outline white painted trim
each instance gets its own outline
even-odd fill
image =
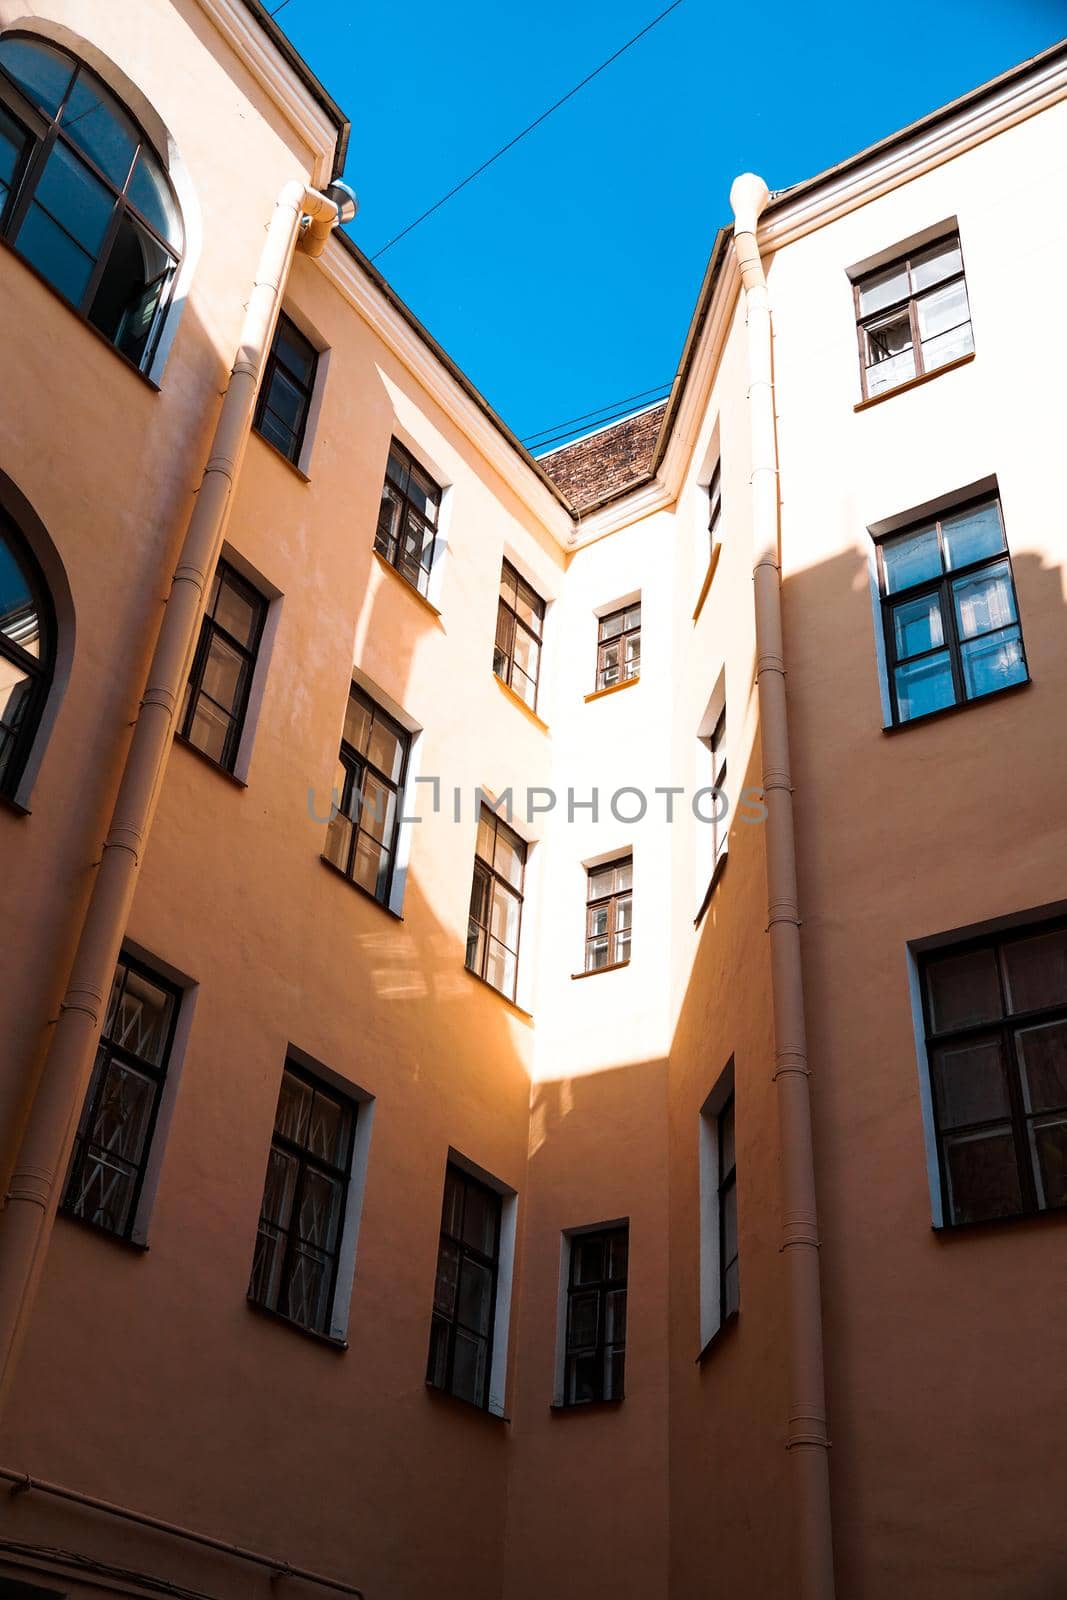
[[[886,651],[882,603],[879,579],[876,542],[870,536],[867,540],[867,566],[872,611],[873,639],[883,727],[887,729],[892,727],[892,705]]]

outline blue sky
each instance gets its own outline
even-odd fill
[[[765,0],[761,8],[686,0],[660,25],[472,185],[380,258],[378,268],[520,437],[671,380],[717,226],[729,220],[728,190],[736,173],[752,168],[777,189],[806,178],[1067,35],[1067,0],[896,0],[892,7]],[[362,0],[289,0],[277,20],[353,121],[347,176],[361,199],[352,235],[370,255],[663,9],[665,0],[540,0],[536,6],[485,0],[408,0],[402,5]]]

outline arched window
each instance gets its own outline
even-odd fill
[[[41,718],[54,672],[56,630],[50,597],[39,567],[13,524],[0,511],[0,794],[14,794]]]
[[[140,369],[149,363],[182,252],[183,236],[178,206],[162,164],[136,123],[90,69],[64,50],[23,34],[0,36],[0,234],[56,290]]]

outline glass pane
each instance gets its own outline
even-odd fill
[[[625,1230],[610,1236],[608,1240],[608,1252],[607,1275],[612,1280],[625,1280],[627,1275],[628,1261],[628,1234]]]
[[[258,1231],[248,1292],[251,1299],[272,1309],[276,1308],[280,1282],[280,1277],[284,1256],[284,1237],[275,1229],[261,1221]]]
[[[307,1247],[300,1247],[293,1254],[291,1272],[282,1309],[287,1316],[304,1327],[319,1331],[325,1328],[328,1312],[328,1299],[332,1273],[332,1264]]]
[[[0,65],[22,89],[30,100],[49,116],[54,116],[65,94],[74,70],[74,64],[70,58],[47,45],[21,38],[0,39]]]
[[[913,256],[911,260],[911,279],[913,292],[917,292],[962,271],[962,257],[958,239],[953,238],[941,242]]]
[[[626,609],[623,619],[624,627],[628,630],[640,627],[641,617],[641,609],[640,602]]]
[[[58,143],[52,150],[43,174],[36,187],[34,200],[94,259],[98,254],[114,209],[114,197],[100,181],[92,175],[81,161]],[[20,247],[27,254],[23,239],[20,234]]]
[[[216,761],[222,763],[231,725],[231,718],[207,699],[199,697],[192,721],[186,736],[192,744]]]
[[[387,462],[387,477],[391,479],[402,492],[406,489],[408,478],[407,458],[394,448],[390,452]]]
[[[294,431],[299,429],[304,412],[306,401],[303,393],[280,366],[274,366],[266,396],[266,404],[269,409],[285,426]]]
[[[513,951],[518,949],[520,918],[520,903],[517,898],[500,884],[496,883],[493,887],[490,921],[490,933],[509,949]]]
[[[625,1356],[623,1351],[607,1351],[605,1358],[606,1368],[604,1394],[605,1399],[621,1399],[624,1395],[624,1374]]]
[[[516,628],[513,646],[513,659],[517,667],[528,679],[537,680],[540,646],[535,639],[521,628]]]
[[[599,1398],[601,1378],[597,1358],[594,1354],[573,1356],[568,1362],[567,1371],[567,1403],[572,1404],[585,1403]]]
[[[427,1367],[427,1382],[436,1388],[444,1388],[447,1380],[448,1330],[447,1324],[436,1316],[432,1318],[430,1344]]]
[[[1022,1012],[1049,1006],[1067,1004],[1067,930],[1058,930],[1023,939],[1010,941],[1002,947],[1009,1008],[1012,1012]]]
[[[483,968],[485,958],[486,936],[484,926],[470,920],[468,924],[468,931],[466,945],[465,963],[466,967],[480,975],[484,975]]]
[[[947,1032],[971,1025],[1000,1019],[1002,1012],[999,979],[994,952],[987,947],[931,960],[926,967],[926,981],[932,1025],[935,1032]]]
[[[236,707],[243,678],[244,658],[218,634],[214,634],[209,647],[201,681],[202,689],[217,704],[232,712]]]
[[[607,933],[609,920],[609,908],[607,903],[590,909],[587,915],[587,936],[593,938]]]
[[[182,248],[182,228],[176,205],[167,180],[152,154],[142,148],[126,191],[127,197],[145,218],[177,252]]]
[[[627,679],[637,676],[640,670],[641,646],[640,635],[633,635],[624,640],[624,674]]]
[[[1009,1125],[977,1133],[950,1135],[943,1141],[952,1221],[968,1222],[1016,1214],[1022,1210],[1022,1197],[1013,1136]]]
[[[961,649],[964,680],[968,696],[974,698],[1025,680],[1027,676],[1019,628],[1015,626],[964,644]]]
[[[517,588],[516,610],[519,618],[529,626],[535,634],[539,636],[544,609],[543,603],[531,587],[520,579]]]
[[[491,865],[493,860],[495,844],[495,828],[492,815],[483,808],[480,812],[476,841],[476,855]]]
[[[110,1039],[148,1063],[159,1066],[164,1062],[173,1007],[172,996],[138,972],[128,968],[125,983],[111,1023]]]
[[[455,1339],[451,1393],[481,1406],[484,1395],[487,1347],[486,1341],[470,1336],[457,1328]]]
[[[536,677],[528,676],[517,664],[513,669],[511,683],[511,687],[530,709],[535,709],[536,704],[537,686]]]
[[[497,1224],[500,1207],[498,1196],[487,1190],[479,1184],[471,1182],[466,1185],[462,1238],[467,1245],[487,1256],[493,1256],[496,1250]]]
[[[312,385],[316,360],[316,353],[310,344],[288,320],[283,317],[278,322],[274,349],[278,361],[303,390],[309,389]]]
[[[629,961],[631,956],[631,935],[629,930],[616,935],[612,955],[613,964],[623,964]]]
[[[375,538],[375,545],[392,562],[395,551],[396,529],[401,509],[394,490],[388,483],[384,487],[379,509]]]
[[[295,461],[299,453],[299,441],[293,430],[273,415],[266,406],[260,413],[256,426],[258,432],[285,456],[288,460]]]
[[[437,507],[440,491],[431,478],[416,464],[412,463],[407,492],[409,504],[433,525],[436,521]]]
[[[87,1137],[95,1148],[131,1164],[140,1163],[155,1099],[155,1085],[151,1079],[122,1062],[111,1060],[101,1093],[97,1100],[93,1121],[87,1130]]]
[[[310,1114],[312,1091],[309,1086],[286,1070],[283,1075],[275,1121],[276,1132],[300,1145],[305,1144]]]
[[[572,1282],[578,1285],[602,1282],[605,1275],[605,1240],[602,1234],[576,1235],[572,1241]]]
[[[954,704],[955,694],[948,652],[921,659],[915,663],[897,667],[894,673],[899,719],[905,721]]]
[[[483,1265],[467,1257],[462,1263],[457,1307],[457,1319],[464,1327],[485,1337],[489,1335],[492,1304],[493,1278],[491,1272]]]
[[[961,279],[920,298],[916,305],[920,336],[924,342],[947,331],[958,327],[968,321],[969,315],[966,288]]]
[[[970,577],[955,580],[952,586],[958,626],[961,639],[967,639],[1006,627],[1017,620],[1012,579],[1007,561],[1001,561]]]
[[[517,572],[505,562],[501,569],[500,588],[500,596],[515,610],[517,598]]]
[[[624,614],[620,612],[614,615],[600,620],[598,637],[601,642],[614,639],[622,632]]]
[[[720,1150],[720,1181],[730,1173],[735,1165],[735,1121],[733,1101],[731,1101],[718,1118]]]
[[[19,252],[40,272],[47,282],[76,307],[80,306],[94,265],[94,259],[73,242],[35,203],[30,208],[19,230],[17,245]]]
[[[448,1317],[453,1316],[455,1309],[459,1276],[460,1254],[458,1247],[447,1241],[442,1241],[440,1245],[434,1291],[434,1309]]]
[[[247,596],[244,590],[239,588],[227,577],[219,584],[214,607],[214,619],[241,644],[247,647],[252,645],[258,624],[259,610]]]
[[[0,632],[36,659],[40,654],[40,622],[30,586],[13,550],[0,535]]]
[[[600,1295],[596,1292],[580,1294],[572,1294],[569,1298],[568,1310],[569,1314],[567,1338],[568,1348],[573,1351],[594,1348],[597,1342],[598,1318]]]
[[[461,1237],[462,1221],[466,1186],[462,1176],[455,1168],[449,1166],[446,1170],[445,1188],[442,1221],[442,1231],[457,1239]]]
[[[950,362],[970,353],[973,349],[973,336],[970,323],[966,322],[959,327],[938,335],[921,343],[925,371],[934,371]]]
[[[627,1291],[623,1289],[609,1291],[605,1297],[605,1342],[618,1346],[625,1344],[626,1333]]]
[[[721,1194],[722,1216],[722,1232],[723,1257],[726,1263],[738,1253],[738,1208],[736,1184],[732,1184]]]
[[[620,680],[619,657],[619,647],[617,643],[601,647],[598,662],[598,688],[613,687]]]
[[[1005,1118],[1011,1114],[1000,1041],[995,1037],[934,1050],[931,1063],[940,1124],[947,1129]]]
[[[387,897],[391,858],[390,851],[365,833],[360,832],[357,839],[352,875],[354,881],[383,903]]]
[[[724,1316],[729,1316],[739,1310],[739,1263],[735,1261],[726,1268],[723,1280],[723,1303],[722,1310]]]
[[[613,891],[615,885],[614,870],[610,867],[590,871],[588,881],[588,900],[595,900],[609,896]]]
[[[886,306],[907,298],[909,291],[906,264],[900,263],[874,273],[864,281],[859,294],[860,315],[864,317],[881,309]]]
[[[498,828],[494,864],[496,872],[515,888],[521,890],[523,879],[523,871],[525,860],[525,848],[521,841],[502,826]]]
[[[899,660],[920,654],[945,644],[940,599],[936,593],[916,600],[904,602],[892,608],[896,654]]]
[[[632,901],[629,895],[616,899],[616,925],[618,929],[627,930],[631,927],[632,913]]]
[[[888,539],[881,545],[887,593],[892,594],[939,577],[942,571],[936,526]]]
[[[609,947],[609,940],[605,934],[588,939],[586,947],[586,971],[593,971],[599,970],[610,964]]]
[[[947,565],[950,570],[968,565],[977,560],[997,554],[1004,549],[1004,535],[998,506],[993,502],[943,519],[941,525]]]
[[[317,1090],[314,1095],[307,1139],[307,1148],[314,1154],[336,1166],[343,1166],[346,1162],[350,1120],[348,1108]]]
[[[617,890],[629,890],[632,886],[632,879],[633,873],[632,860],[628,860],[617,866],[615,870],[615,885]]]
[[[494,939],[490,939],[488,945],[485,976],[489,982],[508,998],[513,1000],[515,995],[517,972],[517,956]]]
[[[380,718],[376,718],[371,729],[369,743],[366,749],[368,760],[392,781],[399,782],[403,765],[405,742],[394,727]]]
[[[1030,1135],[1039,1205],[1044,1209],[1067,1204],[1067,1119],[1057,1118],[1036,1122],[1031,1126]]]
[[[909,312],[903,311],[864,327],[865,360],[868,394],[872,395],[914,377],[915,368]]]
[[[369,705],[357,694],[351,693],[347,704],[343,736],[346,743],[362,753],[366,753],[371,731],[373,713]]]
[[[368,770],[365,774],[362,788],[359,821],[360,828],[369,834],[371,838],[388,846],[392,843],[396,812],[396,794]]]
[[[0,106],[0,212],[2,212],[6,195],[14,181],[23,153],[29,141],[26,131]]]
[[[269,1154],[262,1206],[262,1218],[282,1227],[289,1225],[299,1167],[296,1157],[273,1145]]]
[[[302,1241],[322,1251],[333,1251],[336,1247],[342,1209],[343,1187],[338,1180],[309,1167],[305,1169],[297,1225],[297,1233]]]
[[[148,346],[158,310],[170,281],[173,265],[172,257],[127,213],[122,217],[89,313],[90,321],[130,359],[139,364]]]
[[[121,1233],[126,1229],[134,1192],[135,1174],[129,1167],[102,1151],[86,1152],[77,1184],[68,1194],[66,1202],[75,1215],[83,1217],[112,1232]]]
[[[1067,1021],[1057,1021],[1021,1030],[1016,1037],[1016,1046],[1021,1069],[1024,1100],[1027,1111],[1036,1112],[1067,1107]]]
[[[328,827],[323,852],[327,860],[347,873],[353,827],[352,823],[339,811],[331,821]]]
[[[99,170],[120,189],[124,188],[139,141],[139,135],[130,119],[124,114],[104,88],[83,71],[75,84],[63,112],[61,123],[63,133],[90,157]]]

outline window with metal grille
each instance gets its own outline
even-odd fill
[[[180,735],[229,772],[234,770],[267,608],[267,600],[226,562],[220,559],[214,576],[178,725]]]
[[[638,677],[640,673],[641,635],[641,604],[637,602],[601,618],[598,625],[598,639],[596,687],[598,691]]]
[[[354,683],[350,691],[324,851],[325,858],[379,902],[388,905],[395,866],[402,794],[410,745],[410,734]]]
[[[248,1297],[256,1304],[316,1333],[329,1332],[347,1202],[357,1110],[355,1102],[289,1060],[283,1074],[269,1156]]]
[[[959,236],[954,232],[856,280],[854,293],[864,398],[871,398],[954,361],[974,350],[969,308]]]
[[[259,390],[253,424],[256,430],[294,464],[299,464],[304,442],[318,362],[318,353],[310,342],[284,313],[280,313]]]
[[[483,1408],[488,1407],[499,1262],[502,1202],[501,1195],[451,1162],[447,1166],[426,1382]]]
[[[902,723],[1027,680],[1028,672],[1017,608],[1016,595],[999,502],[994,498],[972,503],[883,540],[878,545],[879,576],[894,723]]]
[[[1061,921],[970,941],[925,955],[920,962],[927,1047],[944,1214],[948,1223],[959,1224],[1051,1210],[1067,1205],[1067,924]]]
[[[466,967],[511,999],[515,998],[523,900],[526,843],[484,803],[480,810],[467,937]]]
[[[564,1384],[564,1404],[573,1405],[624,1398],[628,1257],[628,1223],[611,1228],[573,1234],[570,1239],[570,1265],[567,1294]]]
[[[38,565],[14,524],[0,512],[0,793],[11,796],[19,783],[43,713],[54,671],[56,627],[50,594]]]
[[[589,972],[606,970],[629,963],[631,953],[633,861],[631,855],[616,861],[587,869],[587,888],[585,970]]]
[[[734,1096],[732,1091],[717,1114],[718,1174],[719,1278],[720,1325],[739,1310],[739,1260],[736,1173]]]
[[[76,1137],[62,1205],[62,1210],[122,1239],[131,1237],[151,1147],[173,1043],[181,990],[140,962],[124,954],[116,966],[97,1054]]]
[[[391,443],[375,535],[375,548],[420,594],[427,595],[434,557],[442,490],[395,437]]]
[[[545,603],[519,575],[514,567],[505,559],[502,566],[493,664],[494,672],[519,695],[531,710],[536,710]]]
[[[151,360],[183,251],[183,232],[178,205],[162,162],[136,122],[93,72],[65,49],[24,34],[6,33],[0,40],[0,231],[26,263],[128,359],[141,369]]]

